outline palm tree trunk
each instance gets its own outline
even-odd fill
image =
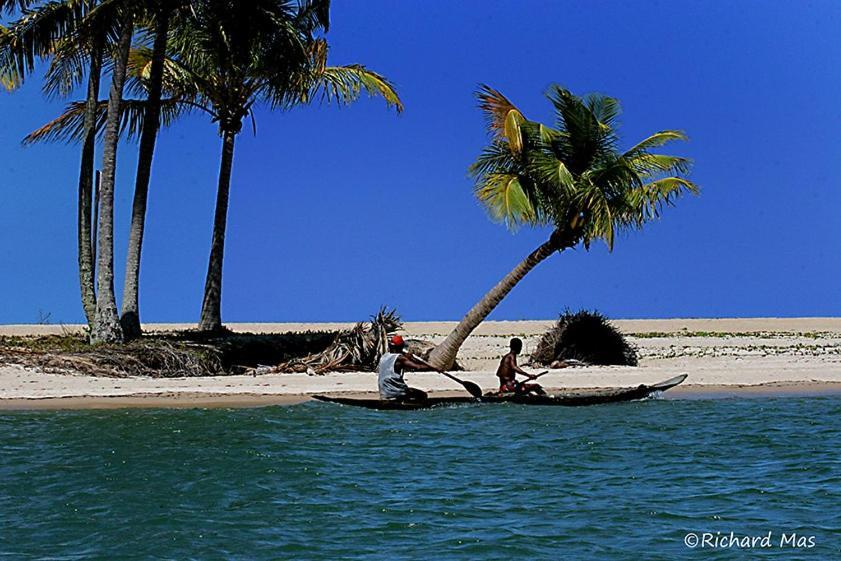
[[[156,13],[155,37],[152,54],[148,97],[140,139],[138,165],[137,169],[127,253],[121,317],[122,328],[126,339],[135,339],[141,335],[141,329],[139,313],[139,284],[141,253],[144,233],[149,184],[156,141],[160,123],[162,85],[170,12],[165,6]]]
[[[92,236],[92,225],[91,221],[96,131],[96,116],[102,67],[103,46],[100,38],[92,46],[84,120],[84,140],[82,149],[79,181],[78,186],[77,238],[78,246],[78,263],[82,305],[89,326],[93,325],[96,309],[96,295],[94,281],[94,249],[91,242]]]
[[[554,235],[550,239],[539,247],[521,262],[484,296],[464,317],[456,327],[441,344],[435,347],[428,358],[428,362],[437,368],[444,369],[451,368],[455,361],[459,349],[470,334],[484,320],[527,273],[553,253],[562,249]]]
[[[117,154],[122,97],[134,23],[128,15],[114,54],[114,60],[103,142],[102,182],[100,188],[100,207],[98,231],[97,282],[97,302],[95,319],[91,334],[91,342],[120,342],[123,338],[122,330],[119,320],[114,289],[114,248],[113,237],[114,215],[114,196]]]
[[[234,149],[235,133],[226,130],[223,134],[223,146],[219,178],[211,249],[200,320],[198,328],[203,331],[216,331],[222,328],[221,314],[221,299],[224,246],[233,158]]]
[[[96,226],[99,222],[99,204],[100,196],[101,172],[97,170],[94,176],[94,193],[92,202],[93,210],[93,215],[92,224]],[[93,258],[93,273],[95,274],[96,253],[97,243],[97,231],[95,226],[91,230],[91,254]]]

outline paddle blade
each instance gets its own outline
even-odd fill
[[[481,388],[476,384],[472,382],[468,381],[461,381],[461,383],[467,392],[471,394],[475,398],[481,398],[483,394]]]

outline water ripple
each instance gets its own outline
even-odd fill
[[[668,401],[662,400],[578,409],[511,406],[462,407],[410,412],[376,412],[316,403],[248,410],[172,410],[0,413],[0,560],[141,559],[383,559],[618,559],[674,559],[689,555],[682,539],[687,532],[734,532],[740,535],[789,532],[816,535],[817,546],[810,550],[765,549],[761,556],[790,559],[841,559],[841,400],[836,398]],[[707,550],[703,559],[731,559],[734,551]]]

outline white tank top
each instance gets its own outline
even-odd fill
[[[396,353],[386,353],[381,357],[378,367],[378,385],[380,397],[384,399],[394,399],[407,395],[409,389],[403,378],[403,374],[395,371],[395,364],[400,355]]]

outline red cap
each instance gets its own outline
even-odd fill
[[[391,346],[400,347],[405,346],[405,342],[402,336],[400,335],[394,335],[389,338],[389,343]]]

